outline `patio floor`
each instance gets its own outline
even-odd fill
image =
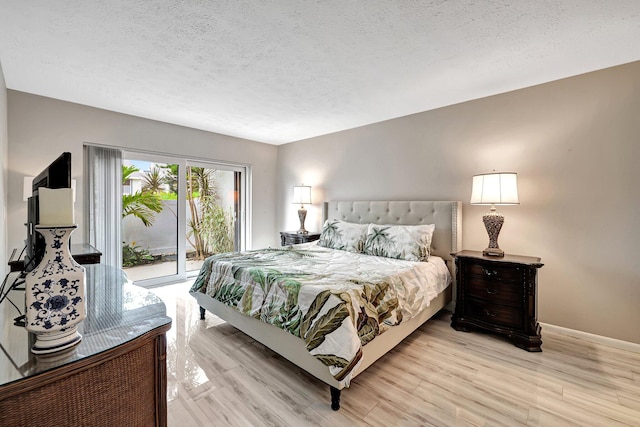
[[[165,262],[162,262],[132,267],[123,268],[129,280],[133,282],[173,275],[177,273],[177,262],[173,261],[169,261]],[[198,272],[204,260],[187,260],[186,267],[187,272],[194,270]]]

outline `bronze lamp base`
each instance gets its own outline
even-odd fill
[[[308,234],[308,231],[305,229],[304,224],[306,216],[307,211],[304,207],[300,207],[302,208],[298,210],[298,214],[300,223],[300,228],[297,232],[297,234]]]
[[[489,246],[483,251],[483,255],[489,256],[504,257],[504,251],[499,248],[497,240],[504,221],[504,217],[502,214],[495,211],[495,206],[492,205],[491,212],[483,216],[483,221],[489,237]]]

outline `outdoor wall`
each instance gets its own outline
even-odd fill
[[[122,241],[131,246],[136,246],[141,249],[148,250],[152,255],[173,254],[177,253],[177,234],[176,223],[177,201],[173,200],[166,200],[162,202],[163,206],[162,211],[156,214],[154,218],[153,225],[148,227],[144,225],[140,219],[130,216],[123,218],[122,225]],[[232,207],[228,206],[224,202],[219,204],[225,211],[229,213],[229,217],[232,218]],[[187,201],[186,216],[187,224],[191,218],[191,214]],[[186,249],[187,252],[195,250],[187,238]],[[196,206],[199,206],[199,201],[196,199]]]
[[[122,241],[132,246],[136,246],[149,251],[152,255],[157,255],[173,253],[177,253],[177,227],[176,223],[177,201],[173,200],[166,200],[162,202],[163,210],[155,215],[152,226],[146,227],[141,220],[133,216],[123,217],[122,226]]]
[[[87,142],[196,158],[247,164],[251,165],[253,185],[252,198],[252,247],[261,247],[277,243],[279,237],[275,231],[275,185],[277,154],[276,146],[251,141],[150,120],[16,91],[8,90],[8,156],[10,160],[8,171],[8,240],[10,247],[22,247],[26,232],[23,225],[26,217],[26,205],[22,200],[22,187],[23,177],[36,175],[63,151],[71,151],[73,167],[72,177],[77,180],[77,195],[83,195],[83,144]],[[76,242],[85,241],[83,234],[84,226],[83,222],[84,200],[78,196],[75,207],[75,215],[79,228],[71,238]]]
[[[307,230],[319,230],[321,226],[320,207],[324,200],[459,200],[463,202],[463,245],[465,249],[482,250],[489,243],[481,218],[489,207],[469,205],[472,175],[494,171],[517,171],[521,205],[498,208],[507,217],[498,242],[507,253],[542,257],[544,265],[539,274],[539,321],[640,344],[640,272],[637,245],[640,240],[640,191],[636,188],[640,182],[640,61],[629,64],[346,131],[280,146],[278,162],[278,226],[280,230],[297,228],[296,206],[291,204],[292,187],[301,183],[313,186],[313,205],[309,207]]]

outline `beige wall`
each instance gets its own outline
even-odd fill
[[[7,101],[7,90],[1,64],[0,65],[0,220],[0,277],[4,278],[7,270],[6,263],[10,254],[8,251],[7,230],[7,195],[8,191],[7,187],[8,149]]]
[[[563,80],[278,147],[190,129],[14,91],[8,91],[0,78],[0,149],[4,171],[8,171],[8,181],[2,176],[0,206],[8,214],[0,229],[11,248],[23,244],[25,209],[22,199],[22,176],[36,174],[62,151],[71,151],[74,159],[73,177],[79,180],[79,194],[82,194],[82,143],[89,142],[246,163],[253,165],[253,246],[258,247],[276,243],[276,230],[297,229],[296,207],[290,204],[292,186],[303,182],[313,186],[313,206],[309,207],[307,229],[320,229],[320,203],[324,200],[355,199],[454,199],[464,201],[463,247],[482,250],[488,242],[481,218],[487,207],[469,205],[471,175],[493,170],[516,171],[519,175],[520,205],[500,208],[506,218],[499,245],[509,253],[540,256],[545,264],[539,273],[539,321],[640,344],[640,264],[637,260],[635,243],[640,240],[640,193],[635,189],[640,181],[640,171],[635,165],[640,153],[640,61]],[[76,217],[81,225],[82,200],[76,206]]]
[[[8,90],[9,149],[10,164],[8,170],[9,193],[8,200],[9,247],[21,247],[26,233],[23,224],[26,217],[26,204],[22,200],[22,189],[23,177],[36,175],[63,151],[70,151],[72,155],[72,177],[78,181],[77,194],[83,194],[83,143],[88,142],[207,159],[248,164],[252,166],[253,187],[252,198],[252,243],[255,248],[277,243],[278,234],[274,232],[275,218],[275,190],[277,147],[265,144],[197,130],[20,92]],[[84,207],[82,197],[76,200],[75,215],[79,227],[78,232],[84,231],[82,214]]]
[[[313,206],[309,207],[307,230],[320,229],[320,203],[324,200],[357,199],[453,199],[463,201],[463,248],[481,250],[489,242],[480,217],[489,207],[469,205],[472,175],[493,170],[518,172],[521,205],[499,208],[507,217],[498,243],[507,253],[540,256],[544,264],[539,276],[539,321],[640,344],[640,265],[637,246],[640,241],[640,169],[637,165],[640,158],[640,61],[617,67],[346,131],[280,146],[278,161],[278,228],[297,229],[296,207],[290,204],[292,186],[301,182],[313,186]]]

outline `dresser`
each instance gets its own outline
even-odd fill
[[[320,238],[321,233],[317,232],[309,232],[305,234],[298,233],[294,231],[280,231],[281,241],[281,245],[284,246],[304,243],[316,241]]]
[[[483,256],[482,252],[465,250],[454,254],[456,269],[456,290],[455,309],[451,319],[451,324],[454,329],[461,331],[468,331],[472,329],[478,329],[492,332],[506,336],[518,347],[528,351],[541,351],[541,329],[537,320],[537,272],[543,265],[540,258],[527,256],[507,255],[500,257]]]
[[[13,319],[19,313],[6,301],[0,305],[0,318],[2,325],[0,340],[0,424],[4,427],[45,425],[90,426],[166,426],[167,421],[166,333],[171,323],[162,300],[149,291],[126,283],[122,271],[102,264],[85,265],[87,277],[87,317],[78,327],[83,337],[78,345],[70,349],[44,356],[35,356],[29,350],[35,338],[22,327],[13,325]],[[10,296],[15,305],[24,304],[24,291],[12,290]]]

